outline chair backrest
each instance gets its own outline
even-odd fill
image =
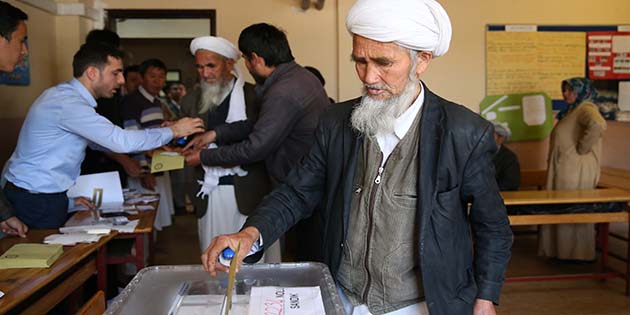
[[[519,190],[543,190],[546,183],[547,170],[523,169],[525,170],[521,170],[521,176]]]
[[[101,315],[105,312],[106,308],[105,297],[103,291],[98,291],[89,301],[84,304],[78,312],[77,315]]]

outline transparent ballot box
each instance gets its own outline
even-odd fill
[[[105,314],[156,314],[177,315],[200,314],[220,314],[228,284],[227,273],[219,273],[215,279],[204,271],[201,265],[192,266],[155,266],[142,269],[109,306]],[[253,295],[266,290],[282,289],[288,293],[300,290],[302,296],[307,296],[306,292],[320,294],[325,314],[344,314],[342,305],[336,290],[334,282],[326,265],[319,263],[306,262],[300,263],[266,264],[243,265],[236,275],[230,314],[237,315],[247,315],[251,296],[253,301],[257,302]],[[305,309],[298,314],[309,314]],[[286,314],[292,313],[287,309]]]

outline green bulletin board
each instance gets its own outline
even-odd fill
[[[511,141],[534,140],[538,140],[546,138],[550,133],[553,127],[553,121],[551,99],[544,93],[537,93],[509,94],[486,96],[480,104],[480,111],[482,116],[488,120],[501,123],[509,128],[511,132]]]

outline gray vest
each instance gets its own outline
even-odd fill
[[[419,164],[418,157],[420,114],[419,112],[412,125],[407,133],[394,149],[382,168],[380,167],[382,155],[376,140],[366,137],[358,159],[357,168],[353,188],[354,192],[350,214],[348,236],[344,243],[344,248],[337,278],[346,295],[354,305],[366,304],[372,313],[379,314],[393,311],[424,300],[419,257],[418,223],[416,219],[418,199],[417,183]]]

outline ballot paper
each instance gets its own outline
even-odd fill
[[[102,189],[103,192],[100,210],[105,213],[108,212],[116,212],[121,211],[124,202],[122,189],[119,175],[117,171],[109,172],[92,174],[79,176],[74,186],[67,191],[68,198],[83,197],[91,198],[93,196],[95,188]],[[73,208],[69,209],[69,212],[88,209],[79,205],[75,205]]]
[[[98,242],[102,235],[95,234],[81,233],[75,233],[71,234],[56,234],[48,235],[44,240],[45,244],[73,245],[80,243],[89,243]]]
[[[65,226],[60,228],[60,232],[65,234],[78,233],[89,233],[94,230],[105,229],[115,230],[121,233],[133,233],[135,229],[139,222],[139,220],[133,220],[129,221],[125,224],[115,224],[114,222],[107,219],[102,220],[97,223],[86,225]]]
[[[149,211],[154,209],[156,208],[150,205],[136,205],[136,209],[140,211]]]
[[[136,208],[138,208],[137,204],[142,203],[146,204],[160,200],[160,196],[158,195],[146,195],[142,196],[126,200],[125,202],[128,204],[136,204]]]
[[[160,172],[171,170],[182,169],[184,166],[185,158],[177,152],[173,152],[157,150],[154,153],[151,160],[151,173]]]
[[[251,290],[248,315],[325,315],[324,307],[320,289],[317,285],[313,287],[252,287]]]

